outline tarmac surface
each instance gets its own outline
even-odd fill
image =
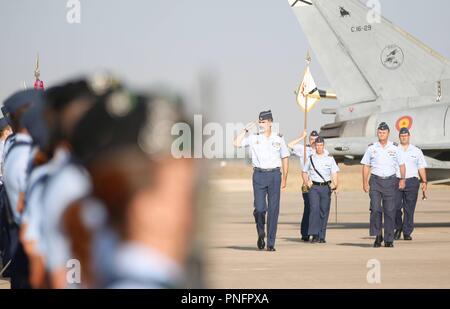
[[[205,273],[208,286],[214,288],[372,288],[450,288],[450,186],[430,186],[427,200],[422,202],[420,193],[415,215],[416,228],[412,235],[413,241],[396,240],[393,248],[373,248],[374,238],[369,236],[369,196],[362,191],[361,172],[361,165],[350,166],[340,165],[337,222],[335,200],[333,195],[327,234],[327,244],[304,243],[300,239],[300,222],[303,211],[303,200],[300,193],[301,184],[298,159],[291,158],[287,188],[282,191],[276,246],[277,252],[259,251],[256,246],[257,237],[253,214],[252,170],[248,160],[227,160],[211,164],[210,181],[210,204],[208,208],[206,258]]]
[[[303,201],[300,193],[293,190],[282,192],[276,247],[277,252],[259,251],[256,246],[257,237],[256,228],[252,214],[253,208],[253,198],[250,179],[219,179],[212,182],[212,193],[213,202],[210,210],[208,230],[209,237],[206,253],[207,258],[206,273],[208,286],[215,288],[450,288],[450,191],[445,189],[431,189],[428,194],[429,199],[425,201],[419,200],[416,211],[416,228],[412,235],[413,241],[396,240],[393,248],[373,248],[374,237],[369,237],[369,196],[360,190],[343,191],[338,194],[338,216],[336,222],[335,199],[332,200],[326,244],[303,243],[300,239],[299,224],[303,210]]]

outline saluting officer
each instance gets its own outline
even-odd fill
[[[396,240],[400,239],[403,230],[404,240],[412,240],[411,234],[412,234],[414,227],[414,214],[416,206],[420,184],[419,175],[422,181],[422,189],[425,193],[427,189],[427,177],[425,169],[427,166],[423,153],[419,148],[411,144],[410,143],[410,132],[408,128],[401,128],[399,135],[400,142],[399,149],[404,158],[406,167],[406,180],[404,189],[398,191],[396,202],[396,217],[395,222],[396,226],[395,237]],[[402,223],[402,208],[403,210],[404,218]],[[398,170],[397,177],[400,178],[400,174]]]
[[[309,234],[313,236],[312,242],[326,243],[326,231],[330,208],[332,191],[337,189],[338,185],[338,175],[339,169],[333,157],[325,153],[324,146],[324,139],[320,136],[315,139],[315,152],[308,157],[303,168],[303,179],[310,189],[308,194],[310,207],[309,229],[308,227]]]
[[[374,247],[380,247],[383,240],[382,230],[383,214],[384,212],[384,237],[385,247],[393,247],[394,237],[395,211],[395,200],[398,189],[405,189],[405,162],[397,144],[388,140],[390,131],[389,126],[383,121],[379,126],[377,132],[378,142],[369,145],[361,161],[363,165],[363,190],[370,195],[370,236],[376,236]],[[400,179],[396,177],[397,168],[399,169]],[[371,176],[369,181],[369,172]]]
[[[310,207],[308,194],[308,190],[304,190],[304,186],[302,186],[302,195],[304,203],[304,208],[300,225],[301,239],[307,243],[310,239],[310,234],[308,232],[309,225]],[[292,150],[292,154],[298,156],[300,160],[300,172],[302,175],[304,164],[304,145],[300,143],[307,135],[306,130],[303,135],[299,138],[290,142],[287,147]],[[315,153],[315,142],[319,134],[315,130],[310,133],[309,140],[309,145],[306,146],[306,158],[308,158]],[[324,150],[325,155],[329,154],[325,148]]]
[[[257,123],[252,123],[247,126],[242,133],[238,135],[234,142],[234,147],[250,147],[252,160],[252,164],[254,169],[253,180],[254,202],[254,213],[258,236],[257,246],[261,251],[265,246],[265,230],[266,212],[268,212],[267,221],[267,251],[275,251],[275,242],[279,212],[280,196],[280,187],[284,189],[286,185],[289,164],[288,159],[290,154],[285,142],[283,136],[272,131],[273,116],[270,110],[259,113],[259,133],[246,136],[250,129],[254,127]],[[282,166],[282,172],[279,170]]]

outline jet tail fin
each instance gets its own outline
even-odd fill
[[[291,5],[327,77],[337,94],[341,104],[345,106],[360,103],[374,101],[378,98],[392,99],[399,98],[415,97],[436,92],[436,82],[450,77],[450,62],[445,58],[406,32],[379,15],[358,0],[290,0]]]

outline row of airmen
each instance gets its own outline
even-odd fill
[[[0,196],[2,273],[11,279],[11,288],[66,288],[70,287],[135,288],[182,287],[186,285],[186,263],[192,256],[192,234],[194,215],[193,201],[196,184],[196,163],[189,159],[174,159],[171,154],[172,136],[170,130],[173,124],[181,122],[187,123],[180,97],[167,93],[133,91],[110,75],[98,74],[84,78],[71,80],[43,91],[25,90],[15,93],[5,100],[2,109],[4,117],[0,122],[3,151],[2,164],[2,189]]]
[[[299,143],[307,137],[307,131],[299,138],[287,144],[282,135],[272,131],[273,116],[270,110],[261,112],[258,121],[249,123],[234,141],[234,147],[249,147],[254,171],[253,175],[254,209],[253,213],[255,220],[258,238],[257,247],[261,250],[267,246],[267,251],[276,251],[275,244],[280,206],[280,190],[286,187],[289,165],[288,158],[291,152],[300,158],[301,173],[303,181],[302,191],[304,206],[300,228],[301,240],[314,243],[326,243],[326,232],[330,209],[332,191],[338,190],[338,176],[339,168],[335,160],[325,148],[325,141],[315,130],[310,133],[308,147]],[[393,241],[401,238],[402,231],[405,240],[412,240],[411,234],[414,228],[414,213],[421,181],[423,192],[427,190],[426,162],[422,151],[410,143],[410,130],[402,127],[399,133],[400,144],[389,141],[390,127],[384,122],[377,127],[378,142],[369,145],[361,161],[363,168],[363,189],[370,196],[370,235],[375,237],[374,247],[380,247],[384,240],[385,247],[393,247]],[[249,135],[250,130],[258,126],[258,132]],[[384,239],[383,237],[383,215],[384,217]],[[267,219],[267,238],[266,235],[266,217]]]

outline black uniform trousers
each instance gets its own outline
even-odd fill
[[[370,236],[375,236],[382,235],[383,221],[383,214],[384,216],[384,240],[387,242],[394,242],[395,215],[396,211],[395,204],[399,183],[399,179],[394,175],[386,179],[379,178],[375,175],[371,175],[369,182],[370,188],[369,197],[370,195]]]
[[[265,237],[265,230],[266,214],[267,212],[267,245],[274,247],[277,230],[280,202],[281,178],[281,171],[278,169],[270,171],[261,171],[255,170],[253,174],[254,207],[254,215],[257,231],[259,237]]]
[[[396,229],[403,230],[404,235],[411,235],[414,229],[414,214],[418,197],[418,193],[420,185],[420,180],[415,177],[406,179],[406,185],[404,190],[398,190],[396,198],[396,216],[395,221]],[[405,217],[402,220],[402,215]]]

